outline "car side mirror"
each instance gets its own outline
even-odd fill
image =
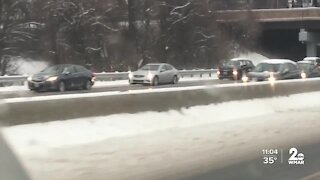
[[[67,71],[62,74],[66,75],[68,75],[72,74],[68,71]]]
[[[163,69],[160,70],[161,73],[166,71]]]

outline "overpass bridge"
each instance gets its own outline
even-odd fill
[[[225,25],[230,25],[244,21],[251,20],[259,24],[262,31],[261,41],[260,44],[266,48],[273,48],[268,46],[269,43],[275,46],[279,49],[284,48],[289,48],[285,46],[290,46],[289,51],[294,52],[300,52],[298,56],[316,56],[318,55],[317,51],[320,44],[320,8],[314,7],[309,7],[307,8],[296,8],[274,9],[266,9],[244,10],[223,10],[217,11],[216,15],[216,19],[218,23]]]

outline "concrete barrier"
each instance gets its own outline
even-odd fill
[[[0,122],[7,126],[40,122],[44,122],[56,120],[63,120],[75,118],[85,117],[102,116],[123,113],[134,113],[148,111],[166,111],[172,109],[178,110],[182,108],[186,108],[199,105],[205,105],[230,101],[278,96],[285,96],[299,93],[316,91],[320,91],[320,79],[312,79],[307,81],[299,80],[280,81],[272,85],[267,82],[261,83],[237,84],[218,85],[200,89],[181,90],[177,90],[165,92],[163,89],[158,92],[140,93],[123,93],[112,95],[93,97],[84,97],[78,98],[76,97],[63,99],[45,100],[38,100],[35,98],[29,98],[31,101],[11,101],[5,100],[1,103]]]
[[[4,180],[30,180],[29,176],[19,161],[19,160],[15,154],[9,146],[5,140],[2,136],[1,132],[0,135],[0,171],[1,179]]]

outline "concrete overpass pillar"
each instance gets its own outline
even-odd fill
[[[307,42],[306,45],[307,49],[306,56],[309,57],[316,57],[317,55],[317,44],[312,42]]]
[[[301,29],[299,35],[299,41],[303,43],[306,43],[306,55],[309,57],[313,57],[317,56],[317,48],[319,43],[320,45],[320,33],[314,32],[310,32],[304,29]]]

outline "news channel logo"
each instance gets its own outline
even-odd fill
[[[289,155],[291,155],[289,159],[288,160],[288,164],[293,165],[302,165],[306,162],[304,162],[304,157],[305,157],[303,153],[299,152],[297,148],[290,148],[289,153]]]

